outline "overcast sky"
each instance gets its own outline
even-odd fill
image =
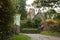
[[[26,4],[30,4],[33,3],[34,0],[27,0],[26,3]]]

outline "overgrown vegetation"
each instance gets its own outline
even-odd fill
[[[54,36],[60,37],[60,33],[58,32],[48,31],[44,31],[39,34],[47,35]]]
[[[28,32],[33,33],[37,33],[38,31],[39,25],[41,21],[39,20],[41,19],[32,19],[34,20],[27,19],[29,20],[25,20],[24,22],[21,22],[21,31],[24,32],[30,33]]]
[[[0,40],[8,40],[9,38],[12,34],[13,21],[14,10],[10,0],[0,0]]]
[[[21,20],[21,27],[25,27],[26,29],[26,27],[31,28],[32,27],[33,28],[37,28],[41,22],[42,21],[38,18],[36,18],[32,20],[29,19],[25,20]]]
[[[21,34],[17,35],[14,35],[14,36],[9,39],[11,40],[30,40],[30,36],[29,38],[28,36]]]
[[[59,0],[48,0],[46,1],[46,0],[36,0],[34,1],[33,6],[34,4],[37,4],[37,6],[35,7],[40,8],[43,7],[43,10],[45,10],[45,7],[46,7],[48,8],[51,7],[51,9],[46,12],[42,13],[42,17],[44,19],[45,18],[45,19],[42,24],[44,28],[42,29],[43,31],[50,31],[50,32],[53,31],[53,32],[59,32],[60,33],[60,21],[59,20],[60,20],[60,13],[56,12],[56,10],[54,10],[54,8],[58,8],[59,6],[55,6],[55,3],[56,5],[59,5],[60,3],[59,3],[60,1]],[[48,19],[48,22],[45,21]],[[53,19],[53,21],[49,19]],[[53,3],[52,5],[51,3]],[[44,17],[43,17],[44,14]],[[41,14],[41,12],[40,13]],[[40,5],[39,5],[40,4]],[[55,6],[55,7],[54,6]],[[40,11],[40,10],[39,11]],[[49,20],[50,20],[50,21]],[[44,25],[45,24],[45,25]],[[40,27],[41,27],[41,26]]]
[[[21,16],[23,20],[23,17],[25,17],[26,15],[22,15],[24,13],[25,14],[26,11],[25,11],[25,2],[26,0],[18,0],[17,2],[16,0],[0,0],[0,40],[9,40],[9,38],[10,36],[13,35],[13,28],[14,26],[13,26],[13,23],[14,23],[14,18],[13,17],[16,12],[16,11],[19,11],[22,12],[21,14],[22,16]],[[22,9],[21,10],[18,10],[16,8],[17,7],[17,4],[18,6],[22,4],[24,4],[21,6]],[[21,3],[18,5],[19,2]],[[24,2],[22,3],[22,2]],[[17,10],[15,11],[15,10]],[[13,1],[14,1],[14,2]],[[21,1],[21,2],[20,2]],[[23,10],[24,10],[24,11]],[[23,11],[23,12],[22,11]],[[17,13],[18,13],[18,12]]]
[[[20,6],[19,9],[19,11],[18,11],[21,15],[21,20],[23,20],[27,18],[27,14],[25,6],[26,6],[26,0],[20,0],[19,4],[17,5]]]

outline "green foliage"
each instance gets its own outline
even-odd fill
[[[41,19],[37,18],[35,19],[34,20],[34,25],[35,27],[39,27],[40,23],[41,23]]]
[[[39,5],[39,6],[44,8],[44,7],[48,7],[48,8],[50,7],[53,8],[54,4],[56,4],[59,5],[58,1],[60,2],[59,0],[35,0],[34,3],[37,4],[38,7],[38,4],[41,4],[41,5]],[[44,17],[46,20],[47,18],[52,18],[53,17],[53,19],[57,20],[57,21],[60,20],[60,13],[58,13],[55,10],[52,10],[52,9],[51,10],[48,10],[48,12],[44,13]],[[49,30],[49,28],[51,28],[51,30],[56,32],[60,32],[60,25],[56,26],[52,24],[50,25],[51,24],[47,25],[47,28]],[[36,25],[37,25],[37,22],[36,22]],[[51,3],[53,3],[52,5]],[[52,28],[50,26],[52,26]],[[51,4],[51,5],[50,4]],[[59,7],[59,6],[58,6]],[[42,14],[43,15],[43,14]],[[48,17],[49,16],[49,17]],[[54,16],[54,17],[53,16]],[[43,18],[43,17],[42,17]],[[37,20],[36,20],[37,21]],[[48,24],[48,23],[47,23]],[[60,24],[60,23],[59,23]],[[54,27],[55,26],[55,27]]]
[[[33,20],[32,22],[29,18],[28,20],[21,21],[21,28],[25,28],[30,27],[28,28],[33,27]]]
[[[46,21],[47,24],[46,25],[44,28],[44,30],[49,31],[55,32],[59,32],[60,34],[60,21],[56,20],[58,21],[54,20],[56,21],[52,20],[54,21],[51,20],[50,21]]]
[[[60,33],[56,32],[48,31],[44,31],[39,34],[47,35],[54,36],[60,37]]]
[[[19,14],[21,14],[21,19],[23,19],[21,20],[26,19],[27,15],[25,7],[26,5],[25,1],[26,3],[26,0],[11,0],[11,3],[16,13],[17,12]],[[13,1],[14,1],[14,2],[13,3]]]
[[[42,0],[35,0],[34,3],[37,4]]]
[[[21,31],[21,32],[26,33],[38,33],[38,31],[39,33],[38,28],[23,28]]]
[[[56,15],[57,14],[55,10],[52,9],[48,11],[45,13],[45,17],[47,20],[47,16],[48,14],[49,18],[52,18],[53,15]],[[55,17],[56,16],[54,16],[54,17]]]
[[[56,3],[60,4],[59,2],[60,2],[59,0],[35,0],[33,4],[42,4],[39,6],[43,6],[52,7],[54,6],[49,4],[53,3],[56,4]]]
[[[39,32],[38,29],[39,25],[41,21],[40,19],[35,19],[33,20],[29,19],[25,21],[22,22],[24,23],[21,23],[21,32],[30,33],[38,33]]]
[[[52,31],[57,32],[59,32],[60,34],[60,26],[56,26],[58,27],[54,27],[53,26]]]
[[[19,4],[20,6],[19,12],[21,15],[21,20],[26,19],[27,15],[25,7],[26,6],[26,2],[25,4],[26,0],[20,0]]]
[[[26,25],[27,23],[27,26],[31,27],[35,27],[33,25],[33,21],[29,19],[29,21],[28,19]]]
[[[12,31],[13,19],[14,11],[12,7],[11,1],[9,0],[0,0],[0,7],[1,5],[0,12],[0,40],[8,40],[10,38],[8,37],[12,35]]]
[[[51,31],[55,32],[59,32],[60,33],[60,21],[58,21],[59,23],[57,25],[59,26],[55,26],[51,28]]]
[[[55,18],[56,20],[60,20],[60,13],[57,13],[57,16]]]
[[[19,34],[21,35],[14,35],[14,36],[9,39],[11,40],[30,40],[30,37],[29,37],[25,35]]]
[[[22,29],[24,26],[24,28],[29,27],[29,28],[33,27],[34,28],[38,28],[39,26],[37,25],[40,25],[41,21],[41,19],[37,18],[36,18],[32,20],[29,19],[24,21],[21,21],[21,25]]]

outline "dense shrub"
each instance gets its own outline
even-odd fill
[[[46,23],[46,27],[44,27],[44,30],[48,31],[59,32],[60,32],[60,22],[56,20],[52,20],[50,19],[46,21],[47,25]]]
[[[38,28],[23,28],[21,31],[21,32],[26,33],[38,33],[38,31],[39,33]]]
[[[40,19],[36,19],[32,20],[29,19],[23,22],[22,20],[21,25],[22,28],[28,28],[26,27],[31,28],[31,27],[34,28],[38,28],[39,23],[40,25],[41,20]]]
[[[41,23],[41,19],[35,19],[34,22],[34,26],[35,28],[39,27],[40,23]]]
[[[60,21],[57,25],[57,26],[52,27],[51,31],[58,32],[60,32]]]
[[[32,33],[37,33],[38,31],[38,29],[39,25],[41,21],[38,19],[31,20],[29,19],[23,22],[22,20],[21,25],[20,29],[22,29],[20,30],[21,32]],[[25,28],[31,29],[29,28],[37,29],[37,30],[31,30],[33,29],[29,30],[25,29],[27,30],[23,30]]]
[[[29,27],[33,27],[33,21],[29,19],[28,19],[26,23],[26,26]]]
[[[10,0],[0,0],[0,40],[8,40],[9,38],[12,34],[13,21],[13,20],[14,10],[13,12],[14,9],[12,5]]]

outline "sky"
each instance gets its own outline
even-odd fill
[[[30,4],[33,3],[34,0],[27,0],[26,3],[26,4]]]
[[[26,6],[27,11],[29,11],[29,8],[33,8],[34,7],[30,4],[32,4],[34,0],[27,0],[26,3],[27,5],[31,5],[30,6]]]
[[[32,4],[34,0],[27,0],[26,3],[27,5],[31,5]],[[55,8],[53,9],[57,12],[60,12],[60,8],[58,7],[59,8]],[[31,7],[33,8],[34,7],[30,6]],[[25,7],[28,8],[29,8],[29,7]],[[44,11],[46,11],[45,9]]]

